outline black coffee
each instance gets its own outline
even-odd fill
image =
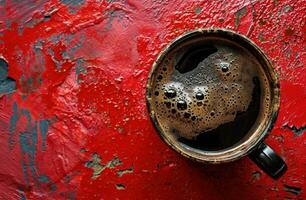
[[[270,105],[269,86],[266,76],[260,65],[254,56],[245,49],[229,41],[221,39],[210,38],[210,40],[204,39],[186,43],[180,45],[175,49],[168,53],[155,70],[153,76],[151,92],[152,103],[152,107],[156,115],[156,119],[162,131],[168,135],[175,138],[180,142],[197,149],[211,151],[226,149],[237,144],[254,131],[254,129],[259,122],[259,118],[266,114]]]

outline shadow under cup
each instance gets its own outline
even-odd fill
[[[175,150],[184,156],[197,161],[216,164],[233,161],[248,154],[253,155],[255,162],[272,177],[278,177],[280,173],[272,175],[268,171],[279,164],[283,165],[282,172],[286,168],[279,156],[275,161],[273,156],[277,156],[268,146],[263,143],[264,138],[272,128],[277,116],[279,108],[279,81],[270,61],[258,46],[245,37],[232,31],[220,29],[200,29],[188,33],[174,40],[160,54],[154,64],[148,79],[146,95],[148,107],[153,124],[164,141]]]

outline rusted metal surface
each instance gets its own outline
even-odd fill
[[[0,168],[0,198],[5,199],[218,199],[270,199],[305,199],[305,191],[306,99],[305,58],[305,1],[286,0],[256,1],[217,0],[205,1],[185,1],[87,0],[16,1],[0,0],[0,57],[8,62],[8,74],[1,76],[1,85],[4,80],[16,81],[16,90],[13,84],[0,94],[0,131],[1,135]],[[261,172],[248,158],[227,164],[215,166],[199,164],[186,159],[171,150],[161,141],[152,125],[146,108],[145,91],[147,77],[153,63],[159,53],[170,41],[189,30],[213,27],[227,28],[238,32],[250,38],[263,50],[272,61],[279,75],[281,99],[279,117],[266,142],[284,157],[288,166],[288,172],[276,182]]]

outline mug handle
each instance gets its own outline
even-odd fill
[[[286,170],[287,170],[287,166],[286,164],[281,157],[274,152],[273,149],[266,144],[265,143],[261,143],[258,147],[249,154],[249,156],[253,162],[255,162],[258,166],[260,168],[271,177],[274,179],[276,179],[283,175]]]

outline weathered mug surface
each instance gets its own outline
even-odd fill
[[[274,178],[279,177],[287,168],[284,162],[270,147],[263,143],[264,138],[272,128],[277,116],[279,108],[279,81],[271,63],[265,54],[252,41],[237,33],[222,29],[201,29],[186,33],[172,42],[162,51],[154,64],[148,80],[146,97],[151,118],[155,127],[165,142],[182,155],[200,162],[215,163],[222,163],[236,160],[248,154],[264,171]]]

